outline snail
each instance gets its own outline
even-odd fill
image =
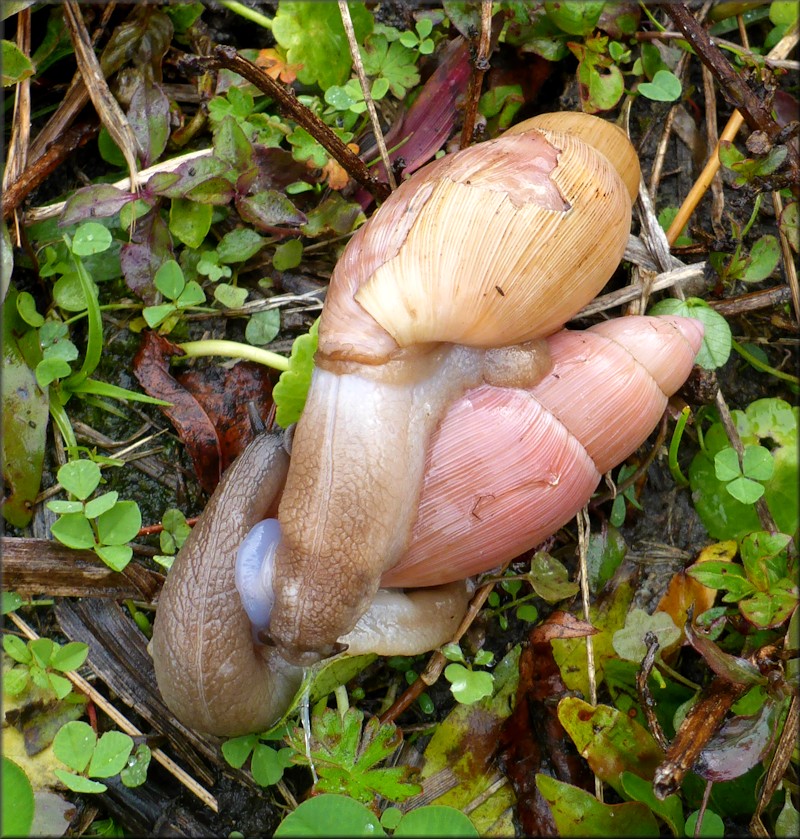
[[[679,318],[623,318],[580,332],[562,330],[563,324],[602,288],[623,257],[639,175],[635,153],[621,130],[593,116],[555,114],[527,121],[499,138],[436,160],[405,182],[351,240],[334,270],[320,325],[316,365],[303,414],[293,434],[290,462],[279,436],[259,436],[227,472],[173,566],[161,596],[152,642],[158,685],[171,711],[189,726],[218,735],[263,730],[279,717],[301,681],[303,667],[340,650],[411,654],[434,648],[450,638],[469,597],[465,579],[515,557],[561,527],[587,501],[603,474],[645,441],[692,365],[703,334],[698,322]],[[278,507],[277,522],[260,523]]]

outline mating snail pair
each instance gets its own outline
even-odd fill
[[[679,318],[620,318],[583,332],[562,330],[563,324],[598,293],[622,259],[640,176],[635,151],[617,126],[583,114],[552,114],[528,120],[501,137],[434,161],[402,185],[350,242],[334,271],[320,325],[316,367],[304,412],[293,435],[291,463],[279,437],[265,434],[254,441],[227,472],[172,567],[160,599],[152,647],[159,687],[172,713],[192,728],[225,736],[266,729],[282,714],[300,684],[303,666],[348,645],[350,653],[415,654],[447,642],[467,606],[466,578],[514,558],[556,531],[586,503],[602,476],[643,443],[690,370],[703,335],[698,322]],[[276,510],[279,523],[260,525],[235,557],[250,529]]]

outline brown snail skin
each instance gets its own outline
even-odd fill
[[[159,604],[153,647],[158,682],[168,706],[188,725],[211,733],[234,734],[263,729],[281,715],[303,666],[349,644],[349,652],[399,653],[430,649],[448,640],[467,603],[462,579],[511,559],[560,527],[588,500],[602,473],[634,451],[652,430],[671,394],[689,373],[703,333],[697,323],[678,318],[626,318],[583,333],[559,331],[564,322],[596,295],[619,264],[627,240],[638,169],[632,148],[619,129],[591,116],[568,115],[567,132],[558,130],[558,115],[547,115],[540,130],[532,120],[511,134],[435,161],[402,185],[350,242],[335,270],[321,321],[317,364],[304,413],[293,435],[291,463],[279,507],[280,538],[246,601],[264,603],[257,621],[273,646],[256,644],[234,585],[234,555],[248,528],[266,516],[280,490],[281,446],[255,442],[228,472],[176,561]],[[438,586],[430,591],[386,592],[379,587]],[[276,675],[283,687],[274,691],[264,684]]]

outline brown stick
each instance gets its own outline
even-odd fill
[[[481,7],[481,29],[477,52],[473,64],[466,100],[464,120],[460,142],[460,148],[466,148],[472,142],[478,107],[484,76],[489,67],[489,58],[491,46],[491,28],[492,5],[491,0],[482,0]]]
[[[92,551],[70,549],[50,540],[17,538],[3,538],[3,561],[2,574],[3,588],[26,595],[105,597],[120,600],[131,598],[150,601],[155,597],[164,579],[136,564],[131,564],[121,573],[113,571],[102,563]]]
[[[260,90],[276,100],[280,111],[303,127],[351,176],[361,184],[380,201],[386,200],[391,192],[389,185],[378,180],[372,175],[364,162],[337,137],[335,133],[312,112],[298,101],[293,91],[284,87],[270,77],[254,64],[242,57],[230,46],[220,45],[215,48],[211,58],[194,58],[186,63],[199,65],[205,69],[211,66],[223,67],[233,71],[252,83]]]
[[[781,129],[764,103],[747,84],[740,74],[733,69],[718,47],[714,44],[706,31],[683,3],[661,3],[662,8],[672,19],[691,45],[700,59],[708,68],[717,80],[724,95],[740,112],[745,122],[753,131],[763,131],[770,140],[778,142]],[[800,169],[800,153],[791,143],[787,146],[795,180]]]
[[[99,124],[93,124],[84,124],[68,130],[56,141],[50,145],[45,153],[23,171],[20,177],[11,184],[2,196],[2,219],[8,218],[33,190],[39,186],[78,148],[96,136],[99,130]]]

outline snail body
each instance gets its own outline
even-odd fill
[[[688,374],[703,334],[696,322],[678,318],[628,318],[603,324],[585,333],[560,330],[565,321],[595,296],[619,263],[628,237],[635,178],[629,172],[632,149],[617,128],[593,117],[570,115],[570,134],[553,129],[552,114],[541,129],[528,123],[514,133],[434,162],[403,184],[350,242],[335,270],[320,324],[318,355],[306,406],[293,436],[291,461],[277,512],[280,526],[240,552],[238,583],[246,606],[235,593],[235,554],[248,529],[266,516],[280,494],[275,470],[257,462],[281,447],[253,444],[225,476],[197,527],[178,556],[163,593],[153,636],[157,679],[169,707],[189,725],[224,735],[261,729],[287,706],[282,695],[244,698],[231,710],[195,711],[192,703],[210,704],[206,667],[217,667],[215,682],[261,681],[275,671],[287,686],[299,682],[300,667],[340,649],[411,654],[447,641],[465,608],[467,592],[462,580],[516,556],[562,526],[587,501],[603,473],[636,449],[656,425],[668,398]],[[221,664],[215,647],[200,654],[199,594],[182,606],[186,586],[205,587],[218,582],[202,611],[218,636],[236,631],[234,650]],[[191,672],[176,688],[174,675],[189,660]],[[254,642],[245,606],[253,619],[257,636],[270,646]],[[264,483],[258,504],[251,496],[256,479]],[[602,247],[593,239],[602,230]]]

